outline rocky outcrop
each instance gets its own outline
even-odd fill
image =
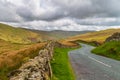
[[[51,60],[53,56],[54,44],[53,42],[49,42],[44,49],[43,49],[39,51],[39,55],[37,56],[33,59],[31,59],[20,67],[19,69],[11,72],[8,76],[9,76],[9,80],[50,80],[50,79],[52,76],[52,72],[50,64],[50,60]]]
[[[120,41],[120,33],[118,32],[116,33],[115,33],[111,36],[106,39],[105,42],[116,41]]]

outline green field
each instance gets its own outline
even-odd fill
[[[120,60],[120,41],[110,41],[112,42],[108,42],[98,47],[91,51],[93,52],[93,53],[107,57],[118,60]]]
[[[51,61],[51,64],[53,72],[53,79],[51,80],[75,80],[75,77],[73,72],[72,69],[70,62],[69,63],[68,51],[73,50],[70,48],[55,48],[54,56],[54,60]]]

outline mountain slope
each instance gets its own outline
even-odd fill
[[[40,36],[36,33],[23,29],[19,28],[15,28],[11,26],[4,24],[0,23],[0,39],[14,43],[22,43],[26,44],[35,42],[40,41]]]
[[[64,31],[60,30],[48,31],[34,30],[30,30],[37,33],[43,38],[41,39],[48,40],[56,40],[63,39],[73,36],[80,34],[83,34],[89,32],[94,32],[92,31]]]
[[[85,33],[87,34],[78,35],[69,39],[69,40],[73,41],[78,40],[82,40],[88,42],[96,41],[100,43],[103,43],[106,39],[107,38],[113,34],[113,33],[120,32],[120,29],[106,29],[108,30],[103,30],[95,32]]]

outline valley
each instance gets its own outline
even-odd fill
[[[52,79],[55,80],[60,80],[66,78],[70,79],[71,80],[75,80],[74,71],[72,71],[72,66],[75,67],[73,66],[77,67],[77,66],[73,64],[71,67],[72,62],[72,60],[70,65],[69,58],[72,59],[71,55],[74,57],[76,55],[72,55],[75,54],[73,49],[75,49],[79,48],[83,50],[85,46],[81,44],[78,44],[78,42],[96,46],[97,47],[93,49],[93,48],[89,50],[88,47],[86,51],[88,50],[92,52],[92,54],[90,55],[102,56],[118,60],[120,60],[120,55],[119,57],[120,50],[119,46],[120,47],[119,43],[120,36],[117,36],[117,37],[113,34],[119,35],[120,29],[111,29],[99,31],[63,31],[59,30],[51,31],[43,31],[33,30],[21,28],[16,28],[5,24],[1,24],[0,22],[0,79],[4,80],[8,80],[8,79],[7,75],[12,71],[17,70],[21,66],[27,62],[29,62],[29,60],[34,59],[36,60],[35,57],[38,56],[39,51],[45,48],[51,40],[52,41],[55,43],[51,43],[55,45],[54,48],[55,53],[53,52],[52,51],[53,56],[53,60],[49,60],[51,61],[51,66],[53,71],[53,75]],[[59,69],[63,68],[62,74],[60,74],[61,70]],[[73,54],[69,54],[68,55],[69,51],[73,52]],[[83,51],[82,53],[82,54],[88,53]],[[81,62],[79,66],[83,66]],[[61,77],[63,74],[68,76],[65,76]],[[78,57],[82,59],[80,54],[80,56]],[[97,72],[95,76],[97,76],[98,73]],[[81,52],[77,52],[81,54]],[[61,58],[61,59],[58,58],[62,57]],[[98,44],[97,46],[95,45]],[[87,79],[87,74],[86,77]],[[61,68],[60,66],[61,64]]]

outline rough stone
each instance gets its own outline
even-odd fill
[[[120,33],[118,32],[116,33],[115,33],[111,36],[106,39],[105,42],[116,41],[120,41]]]
[[[12,71],[9,75],[9,80],[49,80],[52,76],[52,71],[50,63],[51,58],[52,60],[54,48],[54,44],[53,42],[49,42],[44,49],[39,51],[39,55],[37,56],[33,59],[31,59],[20,67],[18,70]]]

